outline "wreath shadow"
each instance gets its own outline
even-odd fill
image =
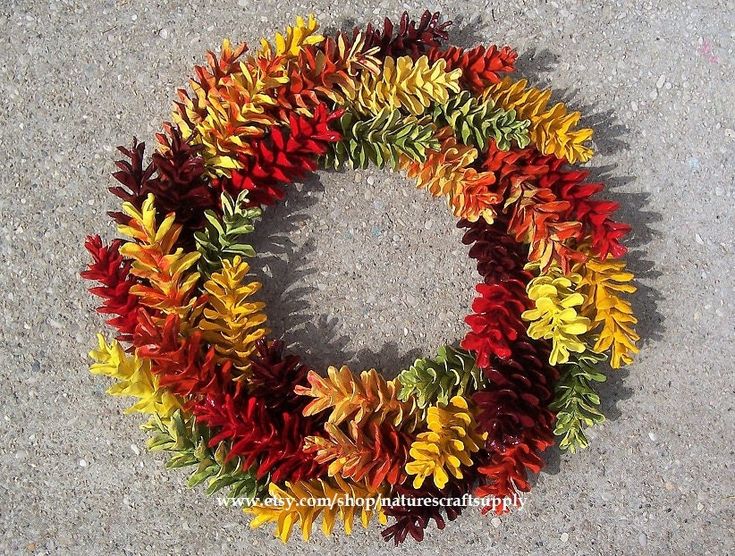
[[[422,354],[417,350],[399,354],[396,343],[388,342],[376,351],[367,349],[353,351],[348,348],[349,338],[340,331],[339,319],[324,312],[314,319],[310,313],[307,298],[316,288],[303,285],[303,278],[318,271],[309,261],[310,243],[298,247],[289,237],[308,220],[307,210],[316,203],[325,189],[317,174],[304,181],[300,187],[290,187],[286,201],[268,209],[268,218],[259,222],[253,235],[253,242],[265,273],[274,279],[264,280],[263,299],[268,305],[269,323],[275,337],[283,337],[288,347],[302,356],[306,364],[322,373],[331,364],[350,364],[356,369],[393,369],[386,376],[395,375]],[[590,167],[589,181],[604,181],[607,186],[603,196],[620,204],[616,219],[630,224],[633,229],[626,242],[629,252],[626,259],[629,269],[635,273],[638,290],[631,300],[638,319],[637,330],[641,337],[641,350],[661,339],[664,329],[663,318],[658,308],[662,296],[653,285],[661,275],[646,257],[646,247],[658,233],[654,227],[663,217],[648,207],[651,196],[647,193],[624,191],[637,177],[616,175],[617,163],[604,166]],[[624,137],[632,132],[622,124],[612,108],[602,108],[596,103],[586,105],[578,103],[581,97],[579,89],[570,88],[553,91],[552,102],[562,102],[583,114],[581,125],[595,129],[594,143],[597,151],[606,156],[631,150]],[[516,75],[524,77],[534,86],[549,86],[544,74],[552,71],[558,63],[558,57],[547,49],[529,49],[519,54]],[[622,415],[617,403],[631,397],[633,392],[625,383],[630,371],[624,369],[612,371],[608,369],[606,382],[597,386],[607,420],[616,420]],[[450,32],[452,44],[468,48],[484,42],[491,27],[480,18],[466,19],[458,15]],[[562,455],[555,444],[546,454],[544,473],[555,474],[559,472]],[[355,25],[355,20],[344,19],[337,28],[327,29],[326,33],[341,30],[349,33]]]
[[[294,232],[309,222],[308,210],[317,203],[326,189],[318,176],[314,174],[295,186],[290,186],[285,201],[267,209],[267,218],[257,223],[250,239],[258,255],[257,267],[265,274],[261,296],[267,307],[268,325],[272,332],[272,337],[283,339],[288,349],[299,355],[310,368],[323,374],[329,365],[339,366],[345,364],[359,370],[375,368],[387,377],[392,378],[423,354],[418,348],[401,353],[396,342],[388,342],[376,350],[365,348],[356,351],[349,348],[350,337],[341,331],[339,318],[330,313],[322,312],[316,317],[308,298],[318,288],[304,285],[304,278],[319,271],[310,261],[313,244],[309,239],[300,247],[291,238]]]

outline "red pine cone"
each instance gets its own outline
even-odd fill
[[[513,279],[501,283],[491,284],[477,284],[476,289],[481,295],[473,300],[472,309],[474,313],[466,317],[465,322],[472,328],[461,342],[461,347],[475,353],[478,366],[484,368],[489,365],[492,356],[507,358],[512,354],[512,344],[520,338],[524,338],[526,326],[521,317],[521,313],[530,307],[525,288],[525,284],[519,280]]]
[[[119,170],[112,175],[121,185],[109,188],[113,194],[139,208],[149,193],[155,195],[155,205],[159,216],[164,216],[171,212],[176,212],[176,222],[183,226],[184,230],[180,237],[184,241],[193,242],[192,236],[194,231],[199,230],[204,224],[204,211],[218,207],[218,197],[215,190],[210,187],[204,176],[204,163],[199,153],[200,148],[189,145],[182,137],[178,129],[166,124],[164,133],[157,134],[157,138],[162,147],[162,152],[153,153],[151,162],[144,168],[143,164],[145,145],[134,138],[132,148],[117,147],[129,160],[122,159],[115,163]],[[119,223],[126,224],[130,217],[120,212],[108,213]]]
[[[476,94],[484,92],[489,86],[501,82],[500,74],[513,72],[515,68],[515,62],[517,58],[517,52],[508,46],[500,48],[494,45],[487,47],[480,45],[470,49],[465,49],[455,46],[450,46],[445,49],[433,48],[429,50],[427,54],[431,62],[441,59],[447,60],[447,72],[461,67],[463,73],[461,81],[464,88],[468,88]]]
[[[601,200],[590,200],[591,196],[603,189],[600,183],[583,183],[590,173],[585,170],[566,170],[567,161],[551,155],[544,155],[532,147],[501,152],[492,141],[483,162],[483,168],[496,174],[496,193],[505,198],[509,196],[520,197],[522,191],[526,191],[526,205],[514,202],[508,230],[520,236],[531,224],[528,218],[543,218],[546,223],[543,231],[537,233],[537,241],[558,231],[559,227],[575,221],[581,222],[581,227],[570,236],[578,239],[586,235],[591,235],[593,251],[603,259],[609,254],[619,258],[628,251],[619,241],[631,230],[628,225],[615,222],[610,218],[618,207],[617,203]],[[580,258],[561,241],[557,255],[562,266],[569,267],[571,261]]]
[[[390,496],[396,498],[401,496],[405,497],[406,504],[388,506],[383,508],[385,515],[394,518],[395,523],[382,530],[381,535],[385,541],[393,540],[396,546],[404,542],[409,535],[420,543],[424,537],[424,531],[433,519],[438,529],[442,530],[446,527],[445,514],[448,521],[453,521],[461,514],[464,507],[454,505],[438,506],[422,503],[422,498],[461,498],[471,491],[478,478],[477,468],[462,469],[463,479],[457,479],[451,475],[446,486],[440,490],[431,481],[426,481],[420,489],[413,489],[407,484],[395,486]]]
[[[478,467],[478,471],[487,477],[492,478],[490,482],[477,487],[474,492],[475,496],[480,497],[513,498],[517,492],[527,492],[531,489],[528,477],[528,472],[539,473],[544,465],[543,459],[539,455],[536,450],[523,443],[519,443],[509,447],[502,452],[497,452],[490,456],[487,463]],[[495,512],[499,514],[503,512],[503,506],[495,506]],[[483,514],[492,511],[492,507],[487,506],[482,509]]]
[[[269,411],[260,398],[226,394],[222,396],[210,396],[201,401],[192,403],[190,408],[198,420],[216,431],[209,444],[213,448],[223,441],[232,442],[227,458],[242,457],[244,469],[257,464],[255,476],[259,479],[269,475],[272,482],[308,480],[324,473],[326,469],[315,461],[313,455],[304,452],[304,441],[306,436],[320,434],[320,420],[304,417],[300,411]]]
[[[480,430],[488,433],[486,448],[492,452],[499,452],[519,442],[531,443],[534,447],[549,444],[554,441],[551,432],[554,416],[546,407],[552,401],[554,384],[559,377],[558,371],[548,364],[548,348],[544,345],[532,342],[524,336],[512,345],[512,354],[506,359],[493,357],[488,366],[483,367],[483,372],[488,382],[488,387],[475,393],[472,398],[477,408],[477,422]]]
[[[303,364],[298,356],[290,354],[284,354],[284,342],[280,340],[269,341],[261,338],[256,344],[256,350],[249,358],[251,365],[250,373],[248,377],[248,392],[252,395],[259,398],[268,409],[287,409],[293,411],[300,411],[308,402],[308,397],[296,395],[294,388],[298,385],[306,385],[309,368]]]
[[[213,185],[224,189],[236,195],[241,190],[250,190],[249,199],[251,206],[275,204],[285,196],[283,186],[303,177],[318,168],[317,158],[327,152],[329,144],[341,140],[341,135],[328,126],[342,115],[342,110],[331,112],[325,104],[320,104],[314,110],[314,115],[310,117],[291,113],[289,117],[289,128],[273,127],[268,137],[252,140],[253,155],[242,156],[243,169],[232,171],[231,177],[214,180]]]
[[[141,308],[138,296],[131,294],[129,289],[137,282],[134,276],[130,274],[130,261],[124,259],[119,250],[122,243],[119,239],[113,240],[110,245],[104,245],[99,235],[87,236],[85,247],[91,255],[93,260],[81,274],[84,279],[100,282],[100,286],[89,288],[91,293],[103,299],[102,305],[96,309],[98,313],[106,315],[115,315],[106,322],[118,331],[117,340],[124,342],[131,342],[137,324],[138,312]]]
[[[388,18],[384,18],[383,29],[374,28],[372,24],[368,25],[364,32],[366,39],[365,50],[378,46],[379,51],[375,54],[379,59],[387,56],[396,57],[408,55],[414,58],[418,58],[432,48],[440,46],[448,37],[447,28],[452,25],[451,21],[441,22],[442,17],[439,12],[432,13],[427,9],[422,15],[418,23],[410,19],[407,11],[402,14],[398,29],[396,30],[393,22]],[[353,38],[357,37],[361,29],[356,27],[353,32]]]
[[[181,396],[210,395],[221,396],[225,393],[237,393],[243,384],[232,380],[231,363],[227,361],[220,365],[215,360],[215,352],[213,346],[203,353],[206,348],[203,344],[200,332],[196,331],[188,336],[181,335],[179,318],[175,315],[167,316],[162,327],[147,314],[142,314],[135,332],[134,342],[140,356],[151,359],[151,371],[159,377],[160,385]]]
[[[471,245],[469,256],[477,261],[477,270],[487,284],[510,280],[515,278],[527,283],[532,277],[530,273],[523,269],[526,262],[527,250],[523,246],[508,235],[506,231],[507,223],[501,216],[491,225],[481,219],[476,222],[470,222],[463,219],[458,222],[457,227],[467,229],[461,241],[466,245]]]
[[[622,258],[627,252],[627,248],[619,242],[632,230],[630,225],[614,221],[611,217],[619,208],[619,203],[605,200],[593,200],[589,197],[604,189],[603,183],[579,183],[589,175],[584,171],[567,173],[580,175],[579,180],[573,182],[568,179],[565,183],[555,184],[555,191],[559,198],[569,202],[572,207],[571,211],[575,219],[581,222],[586,233],[592,237],[592,250],[603,260],[610,254],[615,258]]]

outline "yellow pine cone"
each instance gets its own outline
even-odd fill
[[[446,61],[441,59],[431,64],[425,55],[414,61],[409,55],[397,58],[386,57],[380,72],[376,74],[369,72],[362,73],[355,92],[346,91],[348,100],[358,112],[366,114],[377,114],[383,109],[403,109],[414,115],[421,115],[433,101],[444,105],[448,100],[450,92],[458,93],[460,89],[459,82],[462,72],[460,68],[446,72]]]
[[[204,340],[213,345],[218,356],[222,359],[231,360],[237,369],[247,371],[250,366],[248,358],[255,348],[255,343],[267,333],[267,329],[261,326],[267,319],[262,311],[266,305],[262,302],[250,301],[251,297],[262,287],[262,283],[255,281],[245,283],[250,267],[240,256],[235,256],[232,261],[224,259],[222,271],[211,274],[211,278],[205,282],[204,288],[208,295],[208,301],[203,311],[203,317],[198,324]]]
[[[273,45],[265,39],[261,39],[261,47],[258,52],[258,56],[267,59],[280,58],[292,59],[297,58],[304,46],[318,44],[324,40],[324,37],[316,33],[319,26],[314,15],[310,14],[306,20],[302,16],[297,16],[295,25],[291,26],[287,26],[284,34],[276,33],[275,40]]]
[[[129,396],[138,398],[138,402],[124,411],[128,413],[138,412],[157,415],[164,420],[171,416],[181,405],[178,398],[165,389],[159,388],[158,377],[151,373],[150,360],[126,353],[117,340],[113,340],[108,346],[102,334],[97,334],[98,345],[97,349],[90,351],[89,356],[95,361],[90,366],[90,373],[108,376],[117,380],[106,392],[114,396]]]
[[[593,132],[590,128],[575,129],[580,119],[580,112],[569,112],[561,102],[548,109],[551,94],[551,90],[544,91],[528,86],[528,82],[524,80],[515,81],[509,77],[505,77],[501,82],[491,86],[484,94],[495,101],[497,105],[507,110],[515,109],[518,119],[530,119],[529,135],[532,143],[544,154],[552,154],[560,158],[565,158],[571,163],[586,162],[593,156],[593,150],[584,144],[592,137]]]
[[[582,277],[580,287],[586,296],[586,301],[583,305],[581,311],[592,320],[593,331],[599,329],[598,338],[593,350],[601,352],[611,349],[610,365],[615,369],[632,362],[632,356],[640,351],[635,344],[640,338],[633,328],[637,321],[629,302],[622,298],[620,294],[633,294],[637,288],[631,283],[634,278],[633,273],[625,271],[625,261],[609,258],[604,261],[589,259],[581,269]]]
[[[282,501],[280,505],[255,504],[243,511],[255,515],[250,526],[254,528],[270,522],[276,523],[275,535],[284,542],[288,540],[294,526],[300,527],[304,540],[308,540],[311,535],[314,523],[320,516],[322,520],[322,530],[325,535],[330,535],[337,520],[344,524],[345,534],[351,534],[355,518],[359,516],[361,525],[366,528],[374,515],[382,525],[388,522],[380,505],[381,492],[373,490],[362,483],[355,483],[336,476],[329,479],[316,479],[293,483],[286,482],[283,489],[273,482],[269,486],[269,494],[271,498]],[[365,505],[359,506],[354,503],[355,500],[365,501],[372,500],[373,506],[369,508]]]
[[[582,279],[578,274],[563,275],[558,268],[551,268],[548,274],[543,274],[531,280],[527,287],[528,297],[535,303],[535,308],[522,313],[522,319],[532,321],[528,328],[528,334],[530,338],[552,340],[552,349],[549,361],[551,365],[568,362],[570,352],[582,353],[587,347],[579,337],[590,330],[592,322],[586,317],[579,315],[576,308],[585,303],[585,297],[576,291]]]
[[[447,484],[450,474],[456,478],[462,478],[461,466],[472,466],[471,454],[477,452],[487,436],[487,432],[480,434],[477,430],[477,424],[465,398],[455,395],[446,407],[432,406],[427,409],[427,423],[429,431],[420,433],[412,444],[410,450],[411,461],[406,464],[406,472],[410,475],[415,475],[412,486],[418,490],[427,478],[432,477],[435,485],[441,489]]]

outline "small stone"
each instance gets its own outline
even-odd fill
[[[159,30],[159,35],[162,39],[166,40],[169,36],[169,32],[167,29],[163,28],[164,29]]]
[[[491,519],[491,523],[493,527],[498,528],[501,524],[501,520],[497,517],[495,517]]]
[[[655,442],[657,439],[657,437],[655,433],[651,432],[649,432],[648,435],[650,439],[650,440]]]
[[[639,544],[643,547],[645,547],[647,544],[647,536],[645,533],[641,533],[638,538]]]
[[[633,101],[631,103],[631,108],[633,112],[637,112],[638,110],[638,106],[637,102]]]
[[[663,73],[658,79],[656,83],[656,87],[657,89],[661,89],[664,85],[666,81],[666,77]]]
[[[79,459],[78,463],[80,467],[86,468],[88,466],[88,462],[84,459]]]
[[[135,444],[131,444],[130,447],[131,451],[137,456],[141,455],[140,454],[140,450]]]
[[[564,543],[566,543],[568,541],[569,537],[568,533],[564,532],[566,533],[562,533],[560,540]]]
[[[704,242],[702,238],[699,233],[695,233],[695,240],[698,244],[703,245],[704,245]]]
[[[697,505],[697,509],[698,511],[702,511],[704,508],[704,506],[700,501]]]
[[[372,185],[371,186],[375,184],[375,178],[372,176],[368,176],[367,180],[368,185]]]
[[[649,95],[649,98],[652,100],[656,100],[658,96],[658,92],[657,90],[653,90]]]

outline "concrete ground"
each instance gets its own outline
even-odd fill
[[[0,545],[6,553],[29,554],[361,554],[393,550],[381,541],[378,528],[283,546],[268,529],[250,531],[244,516],[184,487],[184,474],[164,471],[162,457],[145,453],[139,418],[121,416],[122,402],[105,397],[106,380],[88,375],[86,354],[101,323],[78,275],[87,259],[82,239],[91,232],[114,233],[105,213],[116,201],[107,193],[117,144],[128,143],[133,134],[150,141],[192,65],[225,37],[256,43],[302,14],[314,12],[328,30],[425,9],[439,9],[456,21],[453,42],[463,45],[485,42],[510,43],[521,53],[520,72],[539,85],[554,85],[558,98],[583,111],[596,132],[595,175],[604,177],[633,227],[631,265],[641,284],[636,303],[644,343],[635,365],[613,375],[602,391],[609,421],[594,432],[591,448],[575,456],[552,454],[523,511],[493,520],[470,511],[441,532],[431,527],[419,551],[429,554],[722,554],[734,553],[733,405],[735,257],[733,253],[735,122],[733,111],[735,13],[731,2],[714,0],[626,2],[417,2],[201,1],[0,2],[0,238],[0,315]],[[255,241],[273,281],[267,288],[273,330],[281,334],[286,321],[302,325],[286,337],[317,366],[349,360],[358,368],[376,365],[393,374],[415,356],[461,336],[475,276],[446,208],[395,174],[371,171],[342,174],[320,173],[264,222]],[[418,554],[419,547],[409,541],[395,553]]]

